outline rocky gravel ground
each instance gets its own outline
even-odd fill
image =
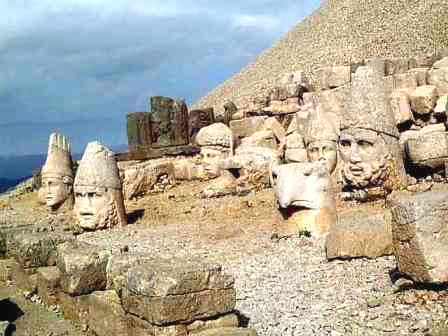
[[[322,241],[302,237],[274,240],[276,213],[271,190],[265,190],[242,197],[231,196],[218,199],[201,199],[196,196],[204,184],[196,182],[179,185],[167,193],[151,195],[126,204],[132,224],[122,229],[81,234],[78,239],[116,251],[142,252],[169,258],[177,256],[196,256],[204,260],[222,264],[225,270],[235,276],[237,293],[237,308],[241,313],[242,321],[255,328],[260,336],[296,335],[445,335],[434,331],[448,321],[448,288],[416,288],[396,274],[394,257],[386,257],[375,260],[359,259],[348,261],[326,262]],[[31,195],[4,205],[5,211],[19,217],[26,212],[28,221],[34,216],[42,216],[43,212]],[[69,220],[60,220],[60,214],[39,218],[52,221],[53,225],[68,225]],[[33,212],[25,211],[33,205]]]

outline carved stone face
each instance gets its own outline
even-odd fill
[[[343,161],[342,170],[342,174],[347,184],[357,188],[364,188],[370,186],[380,186],[384,181],[386,173],[386,167],[389,156],[388,150],[385,141],[381,135],[374,131],[356,128],[341,131],[339,150]]]
[[[308,144],[307,149],[308,160],[311,162],[325,162],[331,175],[334,171],[337,164],[337,146],[336,142],[332,141],[324,140],[315,141]]]
[[[68,199],[72,196],[72,190],[73,180],[69,177],[56,177],[42,176],[42,185],[39,191],[39,199],[49,207],[53,209],[57,208],[61,205]]]
[[[88,230],[93,230],[106,228],[118,225],[120,220],[118,211],[117,204],[121,204],[118,198],[122,197],[121,191],[100,187],[75,187],[75,213],[81,228]]]
[[[230,155],[226,151],[208,147],[202,147],[200,152],[202,165],[207,176],[211,178],[216,177],[220,175],[220,169],[219,164],[220,160],[227,158]]]

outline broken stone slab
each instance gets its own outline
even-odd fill
[[[217,329],[212,329],[201,332],[197,334],[194,335],[196,336],[257,336],[257,334],[255,330],[250,328],[247,329],[243,328],[215,328]]]
[[[433,85],[428,85],[422,86],[416,88],[410,95],[411,107],[413,111],[417,114],[421,115],[428,114],[432,112],[436,104],[438,95],[437,87]]]
[[[284,128],[275,117],[270,117],[264,121],[264,123],[260,130],[263,131],[272,131],[276,138],[279,143],[285,143],[286,133],[285,129]]]
[[[439,95],[443,95],[448,94],[448,66],[447,68],[435,69],[429,71],[428,76],[428,84],[431,85],[436,86],[438,91]]]
[[[430,167],[433,168],[442,167],[448,159],[448,133],[445,131],[440,131],[430,132],[421,130],[417,138],[409,138],[406,142],[406,154],[412,164],[416,166]]]
[[[219,317],[215,319],[202,320],[198,320],[186,326],[188,331],[194,333],[200,332],[206,330],[220,328],[235,328],[239,326],[239,319],[237,315],[232,313]]]
[[[48,306],[55,305],[58,303],[57,295],[60,290],[61,273],[57,267],[54,266],[50,267],[43,267],[38,269],[36,273],[37,275],[37,290],[39,295],[43,302],[47,304]]]
[[[417,86],[423,86],[428,84],[428,68],[413,68],[415,69],[410,69],[409,72],[410,73],[414,74],[417,81]]]
[[[418,130],[409,130],[402,132],[400,135],[399,143],[403,154],[404,153],[406,152],[406,144],[409,139],[414,138],[412,139],[418,138],[418,137],[420,133]]]
[[[392,93],[390,99],[392,110],[395,117],[396,123],[398,125],[408,122],[413,120],[413,116],[410,104],[409,96],[406,91],[401,90],[397,90]]]
[[[70,233],[48,232],[27,232],[13,236],[11,240],[8,244],[9,253],[17,260],[24,269],[51,266],[55,266],[57,255],[56,250],[58,245],[67,242],[72,241],[76,238]]]
[[[139,164],[131,166],[125,169],[120,173],[122,182],[123,194],[126,200],[130,200],[138,196],[140,196],[153,191],[154,186],[159,182],[161,178],[165,178],[166,186],[174,186],[176,183],[174,168],[174,166],[172,162],[150,160]]]
[[[319,80],[318,78],[319,85],[318,83],[320,89],[333,89],[350,83],[351,79],[351,66],[332,66],[328,67],[322,68],[318,70],[318,74]]]
[[[113,289],[119,294],[124,286],[127,275],[127,271],[132,267],[139,265],[154,258],[151,255],[143,253],[128,253],[112,253],[108,262],[106,270],[107,276],[107,289]]]
[[[411,91],[416,89],[418,85],[417,74],[414,72],[406,72],[406,73],[394,75],[393,77],[394,79],[394,88],[397,90],[403,89],[406,90],[411,90]]]
[[[437,59],[436,54],[432,53],[428,53],[424,54],[418,55],[413,58],[413,62],[412,62],[415,68],[431,68],[436,60]]]
[[[394,251],[398,266],[400,272],[410,277],[416,282],[438,284],[448,282],[448,265],[446,261],[448,257],[448,233],[447,209],[448,189],[414,194],[406,192],[396,192],[392,194],[389,202],[393,218],[393,237]]]
[[[0,259],[0,283],[2,282],[6,282],[12,279],[12,274],[14,267],[16,263],[13,259]]]
[[[441,96],[440,96],[437,101],[436,106],[434,109],[434,113],[436,116],[440,116],[445,115],[448,113],[448,94],[445,95]]]
[[[433,64],[433,68],[436,69],[448,68],[448,57],[445,57],[440,60],[439,60]]]
[[[62,273],[61,282],[61,287],[64,292],[72,296],[88,294],[94,291],[105,290],[107,283],[107,266],[110,256],[110,251],[102,250],[98,247],[86,243],[76,242],[69,242],[58,246],[57,251],[58,255],[57,260],[57,266]]]
[[[230,128],[233,134],[234,138],[243,139],[241,138],[247,137],[251,135],[261,128],[264,122],[268,118],[265,116],[256,116],[254,117],[249,117],[244,119],[238,120],[232,120],[230,123]]]
[[[207,108],[205,109],[201,109],[191,110],[189,113],[189,121],[188,119],[189,127],[189,137],[192,143],[194,138],[201,128],[211,125],[215,122],[214,112],[214,108]],[[230,114],[232,114],[229,109],[227,123],[231,120]],[[229,105],[225,105],[225,110],[227,106],[230,110],[230,102],[228,102]]]
[[[129,269],[122,297],[124,309],[128,312],[156,325],[164,325],[176,323],[187,323],[199,319],[209,318],[228,313],[234,310],[236,300],[233,277],[222,272],[222,268],[218,265],[208,264],[192,259],[188,260],[172,258],[168,260],[159,258]]]
[[[270,103],[267,107],[263,108],[263,110],[264,114],[273,115],[279,115],[296,113],[296,112],[300,111],[301,107],[299,100],[300,99],[296,97],[292,97],[281,101],[276,100],[270,101]]]
[[[253,134],[249,137],[248,137],[241,139],[241,142],[239,147],[252,146],[264,147],[268,148],[275,149],[278,147],[277,139],[273,132],[269,130],[265,130],[267,131],[258,131]]]
[[[345,210],[338,213],[338,219],[337,224],[331,227],[329,233],[326,238],[326,255],[329,260],[338,258],[342,259],[361,258],[359,257],[375,258],[393,254],[392,237],[392,219],[390,210],[386,209],[377,209],[364,206]]]

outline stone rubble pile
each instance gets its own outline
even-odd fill
[[[67,233],[53,232],[38,233],[34,232],[25,232],[8,240],[8,256],[14,259],[7,259],[1,263],[2,268],[9,269],[8,280],[12,280],[19,288],[38,295],[40,301],[50,307],[59,306],[65,317],[78,323],[96,335],[158,335],[168,336],[209,335],[256,336],[255,330],[240,328],[239,317],[235,311],[236,295],[233,276],[224,273],[220,265],[206,263],[194,258],[163,258],[148,254],[133,254],[129,252],[111,250],[78,241],[73,235]]]

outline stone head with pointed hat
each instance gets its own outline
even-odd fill
[[[72,160],[70,150],[70,146],[65,136],[53,132],[50,136],[47,158],[41,172],[42,180],[42,185],[39,191],[39,197],[41,201],[47,205],[50,209],[55,210],[59,209],[64,204],[68,204],[71,208],[73,205],[73,184],[74,176]]]
[[[88,144],[81,161],[77,172],[74,185],[75,199],[75,213],[81,228],[88,230],[104,229],[116,226],[122,226],[127,224],[122,191],[118,168],[113,152],[98,142],[92,142]]]
[[[204,169],[209,177],[216,177],[220,175],[220,171],[219,162],[223,159],[230,157],[233,153],[233,134],[229,127],[222,123],[216,123],[201,129],[196,137],[196,142],[201,148],[201,158]]]
[[[335,122],[328,113],[326,113],[318,106],[310,112],[307,120],[305,132],[305,140],[308,159],[311,163],[316,161],[325,162],[331,175],[334,172],[338,161],[337,149],[337,145],[339,137],[339,130]]]
[[[399,135],[390,106],[387,99],[387,91],[382,72],[372,67],[364,66],[358,68],[353,76],[350,96],[347,105],[347,109],[343,115],[339,143],[339,149],[342,161],[342,175],[346,187],[357,189],[367,189],[371,187],[383,187],[391,181],[398,186],[388,186],[393,187],[406,186],[406,176],[404,170],[403,158],[398,141]]]

